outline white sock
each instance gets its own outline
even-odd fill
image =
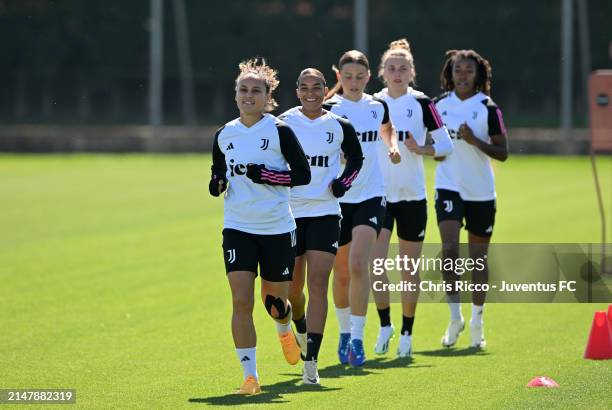
[[[472,310],[471,325],[476,326],[481,326],[483,322],[484,305],[480,306],[472,304]]]
[[[288,332],[291,331],[291,318],[290,316],[288,322],[284,324],[280,323],[277,321],[275,321],[278,334],[283,334]]]
[[[459,321],[463,320],[463,317],[461,311],[461,304],[456,302],[449,302],[448,304],[450,309],[451,319],[453,321]]]
[[[350,315],[350,327],[351,339],[358,339],[363,340],[365,322],[366,318],[365,316],[360,316]]]
[[[335,307],[336,315],[338,320],[340,333],[350,333],[351,329],[350,318],[350,307],[341,308]]]
[[[236,352],[238,359],[241,363],[243,370],[243,375],[245,380],[249,375],[254,376],[258,381],[258,377],[256,363],[256,346],[251,348],[236,348]]]
[[[393,329],[392,326],[381,326],[380,329],[380,333],[386,338],[388,338],[391,334]]]

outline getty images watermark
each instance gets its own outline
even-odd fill
[[[576,303],[609,302],[612,298],[612,244],[491,244],[486,254],[480,249],[469,249],[469,245],[460,245],[458,258],[443,257],[440,244],[425,244],[419,257],[412,258],[398,253],[398,244],[391,244],[387,258],[373,259],[371,269],[373,276],[371,283],[372,293],[382,292],[389,293],[391,302],[412,300],[422,302],[446,302],[446,293],[464,293],[463,301],[471,300],[470,292],[487,292],[487,302],[520,303]],[[444,281],[443,271],[447,273]]]

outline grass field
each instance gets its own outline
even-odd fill
[[[377,359],[372,353],[379,322],[371,305],[365,343],[370,359],[362,369],[349,369],[336,364],[337,322],[331,308],[319,362],[323,388],[307,388],[301,385],[301,366],[291,367],[284,362],[272,323],[261,304],[256,304],[255,318],[258,335],[258,362],[265,393],[248,399],[229,394],[240,384],[242,373],[235,356],[229,325],[231,306],[220,249],[223,201],[207,195],[210,156],[152,156],[130,155],[18,156],[4,155],[0,159],[0,388],[76,388],[78,408],[173,408],[255,403],[258,408],[285,402],[294,408],[515,407],[527,408],[554,407],[612,408],[612,361],[585,361],[582,356],[594,311],[608,307],[603,304],[488,304],[485,316],[488,347],[483,353],[467,350],[468,334],[464,334],[455,349],[441,349],[439,341],[448,320],[447,306],[423,303],[419,308],[414,330],[414,359],[408,364],[390,357]],[[507,163],[496,165],[499,200],[494,242],[600,242],[599,217],[588,158],[511,157]],[[609,222],[612,218],[612,157],[598,161]],[[560,383],[561,389],[529,389],[524,386],[535,375],[547,375]],[[427,242],[438,242],[434,213],[430,212]],[[400,321],[399,305],[391,306],[396,327]],[[427,161],[430,182],[434,165]],[[469,319],[469,305],[462,308]],[[389,350],[395,351],[397,338]]]

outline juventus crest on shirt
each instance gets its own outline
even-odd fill
[[[352,183],[358,176],[363,160],[362,151],[353,126],[346,120],[328,111],[318,118],[311,120],[303,114],[300,107],[294,107],[278,117],[288,124],[294,132],[305,152],[311,168],[311,182],[307,185],[292,188],[290,204],[294,217],[311,217],[329,215],[340,215],[339,200],[332,195],[330,186],[334,180],[338,179],[344,184],[344,188],[350,192]],[[347,162],[343,174],[339,176],[341,166],[340,159],[342,151]]]
[[[224,203],[224,228],[229,228],[249,233],[270,235],[285,233],[295,229],[296,225],[289,204],[290,187],[306,184],[310,181],[310,169],[305,155],[297,139],[290,127],[270,114],[264,114],[263,119],[248,128],[238,119],[229,122],[219,129],[215,136],[213,146],[213,163],[212,167],[213,179],[225,177],[228,182]],[[249,169],[253,170],[253,178],[248,177]]]
[[[458,192],[463,200],[472,201],[486,201],[495,199],[496,195],[494,184],[494,177],[489,156],[477,148],[463,141],[458,135],[459,128],[464,122],[471,128],[475,137],[487,143],[491,142],[490,136],[506,134],[501,110],[497,106],[490,97],[480,92],[465,100],[460,100],[454,92],[444,93],[437,101],[436,107],[454,142],[454,152],[438,165],[436,172],[435,185],[437,189],[445,189]]]
[[[349,100],[338,94],[325,102],[324,108],[341,117],[347,119],[354,126],[364,157],[363,165],[359,174],[353,183],[351,189],[339,201],[343,203],[358,203],[374,197],[385,195],[384,183],[378,155],[378,144],[384,144],[379,135],[381,125],[389,122],[388,108],[385,102],[364,93],[361,99],[356,102]]]
[[[379,146],[379,159],[383,172],[385,184],[387,201],[393,203],[403,201],[412,201],[426,199],[425,175],[422,155],[415,154],[409,151],[404,143],[410,133],[420,147],[425,145],[427,132],[430,132],[434,141],[435,156],[446,156],[452,152],[453,145],[433,102],[423,93],[409,87],[405,94],[397,98],[390,97],[386,88],[374,95],[388,104],[390,118],[398,137],[398,147],[402,158],[400,164],[394,164],[387,160],[388,152],[386,146]]]

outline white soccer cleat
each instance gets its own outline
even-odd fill
[[[379,355],[383,355],[387,353],[389,348],[389,342],[393,339],[394,335],[394,329],[393,325],[390,326],[380,327],[379,332],[378,338],[374,348],[375,353]]]
[[[465,325],[464,320],[463,319],[459,320],[451,320],[444,335],[441,340],[442,345],[445,347],[450,347],[455,345],[460,334],[464,329]]]
[[[475,325],[470,323],[470,330],[471,342],[470,346],[474,348],[479,348],[484,349],[486,346],[486,341],[484,337],[484,327],[482,323]]]
[[[307,334],[305,333],[300,333],[296,332],[295,335],[297,343],[300,348],[301,352],[301,360],[305,360],[307,352]]]
[[[411,335],[403,334],[400,337],[399,343],[397,351],[397,356],[400,357],[411,357],[412,355],[412,346]]]
[[[310,385],[320,385],[320,379],[318,374],[317,365],[317,361],[315,360],[304,361],[303,376],[303,383]]]

